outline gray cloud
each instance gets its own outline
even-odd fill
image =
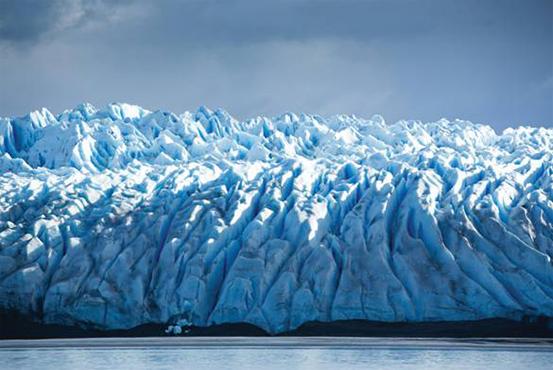
[[[147,18],[116,27],[122,31],[112,35],[117,41],[135,37],[137,31],[147,31],[147,41],[164,45],[206,48],[278,41],[306,41],[316,39],[342,39],[364,43],[369,43],[375,40],[407,40],[439,33],[454,42],[488,33],[505,33],[516,37],[515,29],[522,33],[522,37],[529,36],[546,37],[551,35],[551,27],[538,27],[535,23],[546,25],[551,22],[552,6],[550,0],[503,0],[499,1],[485,0],[339,0],[285,0],[265,1],[243,0],[158,0],[153,7],[151,2],[138,2],[149,11]]]
[[[110,25],[106,22],[104,32],[100,29],[93,30],[116,41],[136,40],[137,33],[147,43],[175,43],[189,47],[231,46],[272,41],[292,41],[328,38],[354,40],[360,42],[370,42],[376,39],[401,39],[418,37],[437,32],[453,37],[481,34],[488,31],[496,32],[506,31],[514,26],[512,20],[518,20],[517,28],[531,29],[536,16],[546,21],[552,16],[546,11],[551,9],[550,0],[531,0],[524,2],[513,0],[492,1],[488,0],[443,1],[434,0],[296,0],[255,1],[251,0],[62,0],[0,0],[0,39],[16,42],[35,41],[48,34],[60,35],[69,28],[81,28],[95,21],[108,21],[117,12],[124,14],[131,6],[142,9],[143,16],[133,20],[132,16]],[[545,27],[541,33],[551,32]]]
[[[304,111],[324,114],[353,113],[364,116],[380,112],[390,121],[405,118],[429,120],[458,117],[491,124],[497,129],[520,124],[553,125],[553,19],[553,3],[549,0],[512,1],[396,0],[343,1],[308,0],[256,1],[252,0],[200,1],[189,0],[127,1],[36,1],[34,7],[18,5],[22,1],[0,1],[0,39],[11,47],[0,54],[0,87],[0,115],[22,114],[41,105],[59,111],[85,100],[100,105],[113,101],[126,101],[150,107],[182,111],[202,104],[224,108],[243,118],[261,114],[275,114],[285,110]]]
[[[0,40],[15,46],[28,46],[36,43],[49,36],[56,36],[65,31],[72,28],[81,28],[95,21],[110,19],[119,7],[130,4],[130,0],[12,0],[0,0]]]

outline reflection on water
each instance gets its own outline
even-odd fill
[[[467,350],[444,349],[434,350],[406,349],[356,349],[352,350],[327,348],[298,349],[288,348],[176,348],[172,347],[148,348],[62,348],[40,349],[0,349],[0,369],[38,369],[43,370],[84,369],[149,369],[192,369],[196,370],[211,369],[238,369],[242,370],[277,369],[388,369],[487,369],[550,369],[553,362],[553,352],[535,351]]]

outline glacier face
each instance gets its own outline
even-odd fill
[[[112,104],[102,110],[84,104],[55,116],[44,109],[20,118],[0,118],[0,308],[31,315],[47,323],[87,325],[103,329],[129,328],[144,323],[168,323],[184,320],[198,326],[236,322],[252,323],[272,333],[287,331],[307,322],[349,319],[400,321],[470,320],[496,317],[517,318],[527,315],[553,316],[553,129],[523,127],[496,134],[491,128],[460,120],[431,122],[403,121],[388,126],[379,115],[367,120],[349,116],[324,117],[288,113],[272,119],[261,117],[241,122],[220,110],[214,112],[203,107],[194,113],[151,112],[129,104]]]

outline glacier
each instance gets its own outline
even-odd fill
[[[0,118],[0,311],[16,311],[43,322],[107,329],[124,329],[147,323],[171,324],[185,322],[199,327],[225,323],[250,323],[272,334],[289,331],[308,322],[359,319],[388,322],[459,321],[493,318],[553,317],[553,128],[521,127],[496,133],[491,127],[460,120],[430,122],[404,121],[388,125],[380,115],[365,120],[352,115],[324,116],[288,113],[239,121],[224,111],[204,108],[178,115],[167,111],[150,111],[134,105],[114,103],[100,110],[87,103],[55,115],[43,108],[23,117]]]

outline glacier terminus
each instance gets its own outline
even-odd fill
[[[429,322],[505,318],[517,320],[530,316],[553,317],[553,128],[521,127],[497,133],[490,127],[460,120],[431,122],[403,121],[388,125],[380,115],[365,120],[352,115],[324,116],[288,113],[272,118],[236,119],[224,111],[204,108],[182,114],[148,110],[130,104],[114,103],[100,110],[87,103],[55,115],[44,109],[16,118],[0,118],[0,311],[15,311],[45,323],[83,326],[100,329],[126,329],[149,323],[171,324],[183,321],[200,327],[226,323],[250,323],[273,334],[289,331],[308,322],[358,319],[388,322]]]

